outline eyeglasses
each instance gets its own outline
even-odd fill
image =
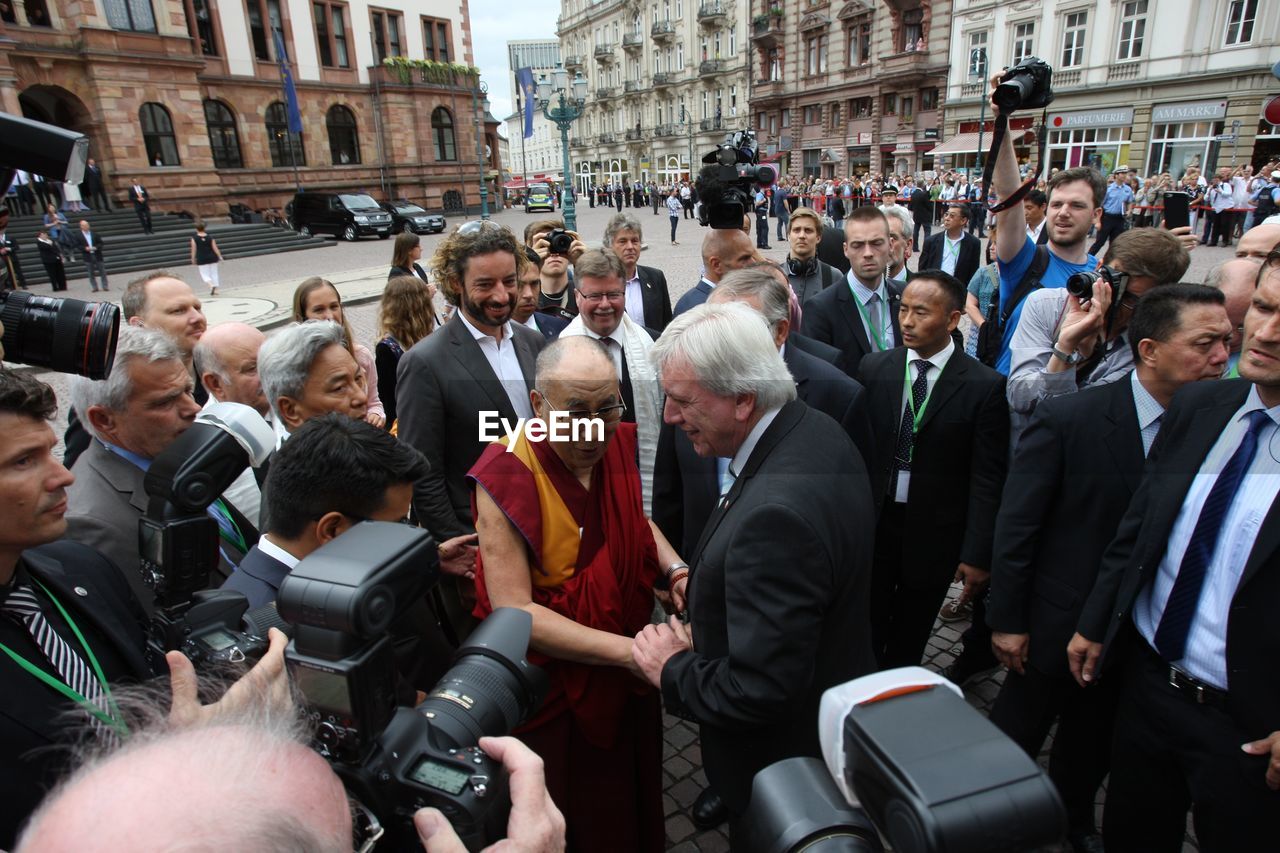
[[[588,302],[597,302],[605,300],[612,301],[620,300],[625,298],[625,291],[609,291],[590,294],[578,290],[578,296]]]
[[[572,421],[582,421],[596,419],[609,423],[620,421],[626,409],[625,401],[602,407],[594,411],[585,409],[560,409],[551,403],[547,394],[539,389],[536,389],[551,411],[564,411]]]
[[[478,233],[486,229],[499,230],[505,230],[504,226],[492,220],[476,220],[463,223],[457,227],[455,233],[461,235]]]

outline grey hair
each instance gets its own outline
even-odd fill
[[[748,306],[738,303],[723,304],[704,304],[683,313],[672,321],[650,351],[650,359],[660,376],[669,363],[687,363],[700,384],[714,394],[724,397],[755,393],[757,410],[764,411],[779,407],[797,397],[794,381],[775,345],[764,317]]]
[[[745,297],[754,297],[759,300],[762,314],[772,330],[777,330],[780,323],[790,318],[790,298],[789,287],[781,282],[775,275],[762,268],[749,268],[729,272],[719,283],[711,295],[718,302],[724,297],[740,300]]]
[[[331,321],[311,320],[287,326],[262,344],[258,358],[259,379],[276,421],[283,424],[277,401],[282,397],[297,399],[302,395],[313,363],[322,351],[333,345],[346,348],[346,337],[341,326]]]
[[[907,209],[899,205],[895,205],[882,210],[886,217],[890,217],[897,218],[902,225],[904,233],[909,240],[913,229],[913,222]]]
[[[1218,264],[1211,268],[1204,280],[1202,285],[1218,289],[1221,289],[1222,282],[1225,272],[1225,268],[1233,258]]]
[[[229,369],[216,350],[212,345],[208,344],[202,339],[195,346],[192,353],[194,370],[197,377],[201,377],[206,373],[212,373],[221,378],[223,382],[230,382],[231,378]]]
[[[70,390],[71,406],[75,409],[83,426],[94,438],[101,438],[95,430],[87,413],[91,407],[98,406],[112,412],[121,412],[126,408],[134,389],[130,365],[135,359],[147,364],[169,360],[182,361],[182,354],[170,337],[160,331],[132,325],[121,325],[119,332],[114,363],[108,378],[101,380],[92,380],[82,376],[73,377]]]
[[[619,212],[609,220],[604,233],[604,247],[610,247],[617,234],[623,231],[634,231],[639,238],[643,239],[641,223],[638,218],[629,213]]]

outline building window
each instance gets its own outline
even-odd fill
[[[426,59],[441,62],[450,62],[450,21],[423,17],[422,19],[424,35],[424,51]]]
[[[935,87],[920,90],[920,107],[921,111],[928,111],[937,109],[939,98],[939,89]]]
[[[395,12],[374,10],[371,13],[371,18],[375,52],[377,61],[381,62],[389,56],[404,56],[401,37],[402,27],[401,15]]]
[[[1013,36],[1013,56],[1012,63],[1016,64],[1034,55],[1034,38],[1035,22],[1023,22],[1015,25]]]
[[[788,108],[783,108],[780,115],[781,127],[784,128],[789,128],[791,125],[791,110]]]
[[[728,32],[728,36],[729,56],[736,56],[736,25],[730,25]]]
[[[827,35],[818,35],[806,39],[807,74],[812,75],[826,73],[827,69]]]
[[[817,105],[809,105],[803,107],[803,121],[805,125],[815,125],[819,124],[821,117],[821,108]]]
[[[900,99],[899,111],[900,119],[903,123],[912,121],[914,117],[913,102],[913,98],[909,96],[905,96]]]
[[[457,159],[456,153],[453,120],[449,112],[443,107],[437,107],[432,114],[432,125],[435,157],[437,161],[453,161]]]
[[[113,29],[152,33],[157,32],[154,14],[149,0],[104,0],[104,7],[108,23]]]
[[[893,93],[883,95],[882,110],[882,115],[896,115],[898,108],[898,100],[897,95]]]
[[[188,10],[190,35],[197,42],[201,54],[207,56],[218,56],[219,52],[214,22],[213,0],[191,0],[190,6]]]
[[[911,51],[923,48],[923,12],[920,7],[903,11],[901,34],[902,42],[899,47],[899,51]]]
[[[334,165],[344,165],[359,164],[361,161],[358,141],[356,120],[352,111],[347,107],[340,105],[333,105],[326,113],[326,125],[331,153],[331,160]]]
[[[273,167],[306,166],[305,153],[301,133],[293,134],[289,132],[286,106],[281,102],[275,101],[266,109],[265,123],[268,135],[269,148]]]
[[[1225,45],[1237,45],[1251,43],[1258,4],[1257,0],[1231,0],[1228,8],[1227,25],[1225,39]]]
[[[139,116],[148,163],[155,166],[178,166],[180,162],[171,117],[167,109],[162,105],[155,103],[146,103],[141,106]]]
[[[869,19],[862,19],[854,22],[847,31],[848,45],[848,65],[853,66],[871,63],[871,23]]]
[[[214,165],[219,169],[241,168],[243,164],[234,114],[223,102],[208,98],[203,104],[204,114],[206,122]]]
[[[1085,39],[1087,23],[1087,11],[1066,14],[1064,24],[1064,35],[1061,67],[1066,68],[1080,67],[1083,63]]]
[[[766,81],[781,81],[782,77],[781,60],[781,54],[779,48],[774,47],[768,49],[767,58],[767,62]]]
[[[841,125],[841,108],[839,102],[833,102],[828,106],[829,126],[832,130],[838,129]]]
[[[1135,60],[1141,58],[1142,54],[1148,4],[1148,0],[1129,0],[1122,4],[1117,60]]]
[[[872,112],[872,97],[860,97],[852,99],[850,109],[851,113],[854,118],[866,118],[871,116]]]
[[[312,5],[321,65],[327,67],[349,68],[350,64],[344,6],[340,4],[324,2],[317,2]]]
[[[272,61],[276,59],[273,43],[275,30],[282,30],[283,22],[279,0],[247,0],[248,8],[248,18],[252,42],[256,59],[263,61]]]
[[[972,79],[976,78],[985,81],[987,77],[987,53],[988,31],[982,31],[969,33],[968,76]]]

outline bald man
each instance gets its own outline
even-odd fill
[[[741,230],[711,229],[704,238],[701,253],[704,269],[703,276],[696,286],[680,298],[673,313],[675,317],[704,302],[723,276],[734,270],[745,268],[757,258],[756,250],[749,236]]]
[[[1266,258],[1267,254],[1280,244],[1280,225],[1272,225],[1260,224],[1250,228],[1236,244],[1236,258],[1253,258],[1260,262]]]
[[[1226,378],[1238,378],[1237,365],[1241,355],[1243,322],[1252,300],[1260,270],[1259,262],[1250,256],[1228,260],[1212,270],[1204,283],[1221,290],[1225,297],[1227,314],[1233,330]],[[1240,244],[1252,233],[1263,226],[1258,226],[1246,233]]]

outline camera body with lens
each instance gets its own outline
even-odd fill
[[[1117,305],[1127,289],[1128,275],[1103,264],[1095,271],[1081,271],[1070,276],[1066,282],[1066,291],[1078,299],[1085,300],[1092,298],[1094,283],[1101,280],[1110,285],[1112,292],[1112,306]]]
[[[726,141],[702,157],[704,165],[695,184],[701,203],[700,224],[723,230],[741,230],[745,213],[752,208],[755,191],[773,184],[777,176],[772,166],[759,166],[755,135],[750,129],[727,134]]]
[[[573,233],[561,228],[557,228],[549,232],[546,238],[548,242],[548,250],[550,254],[566,256],[570,253],[575,237]]]
[[[438,578],[438,554],[427,531],[399,524],[368,521],[358,524],[300,561],[281,586],[276,606],[295,631],[285,656],[291,675],[305,697],[316,732],[316,750],[329,761],[353,797],[384,826],[396,849],[415,843],[412,816],[420,807],[438,807],[471,850],[504,836],[510,803],[505,770],[477,747],[479,737],[505,735],[530,717],[540,704],[547,688],[546,675],[525,660],[532,624],[528,612],[502,607],[485,620],[456,652],[454,664],[416,708],[396,707],[395,662],[387,629],[400,610],[422,596]]]
[[[992,100],[1001,113],[1007,114],[1024,109],[1044,109],[1055,99],[1051,88],[1052,68],[1046,62],[1036,57],[1027,57],[1005,71],[992,96]]]

